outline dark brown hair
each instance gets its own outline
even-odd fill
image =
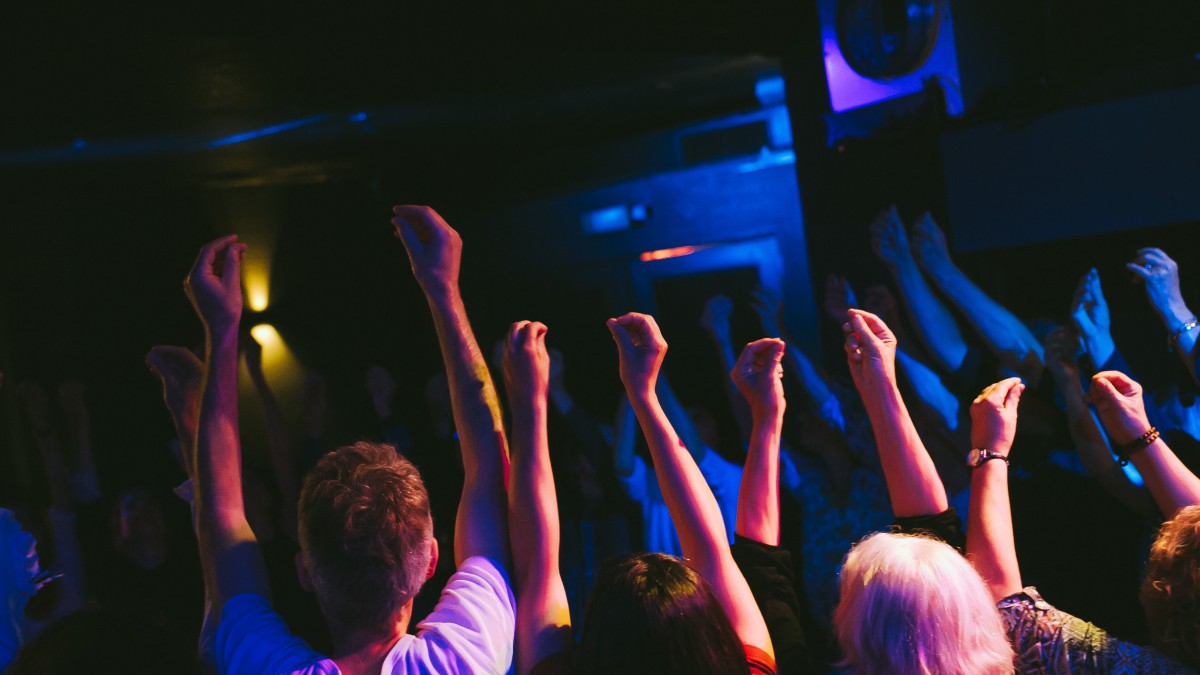
[[[304,564],[315,587],[317,598],[327,618],[349,627],[375,627],[391,619],[404,604],[412,599],[425,581],[431,555],[432,522],[427,492],[417,468],[388,445],[361,442],[327,453],[306,476],[299,501],[299,535]]]
[[[707,582],[684,562],[667,555],[649,553],[608,561],[597,574],[585,618],[573,673],[577,675],[638,675],[647,674],[712,675],[744,674],[749,673],[745,651],[729,620]]]

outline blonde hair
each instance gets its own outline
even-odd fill
[[[984,582],[971,564],[945,542],[921,536],[877,533],[864,539],[847,553],[841,574],[841,598],[834,615],[834,628],[844,656],[840,665],[860,674],[885,672],[909,675],[980,675],[994,673],[1012,674],[1014,655],[998,611]]]
[[[1140,595],[1146,614],[1153,643],[1161,650],[1194,668],[1200,668],[1200,506],[1194,505],[1183,508],[1173,517],[1164,523],[1157,538],[1151,547]]]

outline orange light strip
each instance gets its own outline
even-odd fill
[[[678,247],[657,250],[644,252],[639,255],[640,260],[646,262],[686,256],[708,247],[709,246],[682,246]]]

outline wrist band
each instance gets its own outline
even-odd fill
[[[1174,347],[1182,337],[1200,325],[1200,321],[1194,315],[1190,320],[1181,325],[1178,329],[1169,334],[1168,339],[1168,351],[1172,351]]]
[[[1144,449],[1150,445],[1160,437],[1160,432],[1153,426],[1146,432],[1136,439],[1128,443],[1119,445],[1116,453],[1118,460],[1119,466],[1126,466],[1129,462],[1129,456],[1134,453]]]

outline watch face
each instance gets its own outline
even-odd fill
[[[973,468],[978,466],[982,463],[984,452],[982,449],[975,448],[977,449],[971,449],[968,453],[966,461],[967,466]]]

